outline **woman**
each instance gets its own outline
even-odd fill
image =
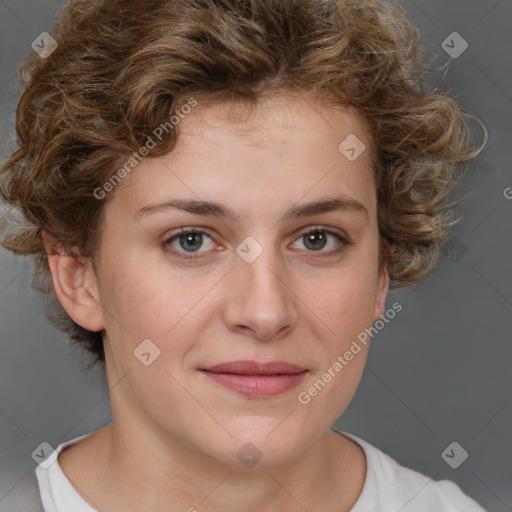
[[[14,252],[35,255],[35,285],[55,298],[52,318],[74,340],[106,364],[113,422],[97,431],[62,444],[35,471],[46,512],[199,510],[483,511],[451,481],[436,482],[401,465],[359,437],[329,428],[348,406],[360,382],[370,343],[363,333],[385,313],[387,290],[422,280],[435,266],[447,229],[454,224],[447,209],[449,195],[457,180],[455,165],[478,154],[470,142],[465,117],[451,97],[422,92],[419,36],[397,4],[373,1],[253,0],[97,1],[70,1],[43,45],[52,51],[29,56],[19,72],[27,87],[18,106],[16,126],[21,146],[2,167],[1,194],[13,205],[20,206],[27,221],[4,238],[3,245]]]

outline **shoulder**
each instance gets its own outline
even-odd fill
[[[455,483],[449,480],[435,480],[419,472],[406,467],[400,464],[394,459],[369,443],[351,434],[343,433],[362,446],[367,459],[367,472],[366,479],[360,499],[353,508],[351,512],[362,512],[366,507],[371,506],[383,512],[399,511],[404,512],[448,512],[486,512],[483,508],[475,501],[464,493]]]
[[[381,494],[385,496],[384,502],[392,504],[393,508],[404,512],[415,511],[415,512],[436,510],[438,512],[454,512],[458,511],[471,512],[484,512],[484,509],[468,496],[453,482],[449,480],[436,480],[419,472],[403,466],[386,454],[374,447],[375,453],[377,472],[376,478]]]
[[[81,461],[75,462],[74,465],[69,465],[69,454],[82,447],[93,440],[98,438],[100,433],[106,429],[104,427],[95,431],[85,434],[62,443],[55,449],[49,448],[49,453],[43,461],[35,468],[35,473],[39,487],[40,497],[45,511],[52,512],[68,511],[72,510],[76,512],[91,512],[95,510],[84,499],[73,485],[68,477],[68,471],[73,475],[75,471],[81,472],[84,465]],[[68,460],[64,467],[66,474],[60,464],[65,460]]]

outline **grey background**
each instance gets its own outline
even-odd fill
[[[463,108],[479,118],[490,132],[486,150],[469,165],[467,177],[454,199],[461,200],[453,210],[465,218],[453,230],[436,272],[420,284],[388,293],[387,309],[397,300],[404,309],[374,337],[367,366],[355,398],[335,426],[369,441],[404,465],[438,479],[451,479],[490,512],[512,511],[512,340],[512,202],[503,192],[512,185],[511,158],[512,78],[510,57],[512,0],[473,1],[405,0],[401,3],[420,31],[422,42],[446,64],[451,59],[440,46],[450,33],[457,32],[470,44],[466,51],[449,65],[444,84],[453,91]],[[86,373],[86,359],[78,349],[69,347],[65,338],[44,316],[44,298],[30,287],[31,261],[0,250],[0,502],[36,466],[30,454],[43,440],[54,446],[111,422],[106,380],[101,365]],[[14,145],[13,118],[18,92],[14,69],[31,48],[31,43],[42,31],[50,31],[58,2],[49,0],[26,1],[0,0],[0,158],[3,162]],[[455,440],[470,454],[467,460],[456,470],[449,467],[440,454]],[[482,141],[479,125],[475,122],[476,142]]]

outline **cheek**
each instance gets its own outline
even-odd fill
[[[367,358],[370,339],[364,330],[371,326],[371,314],[373,303],[373,296],[368,290],[368,282],[364,287],[359,280],[349,281],[341,280],[332,283],[323,295],[319,293],[313,298],[321,313],[313,317],[314,333],[317,348],[322,344],[322,357],[318,359],[311,377],[299,390],[302,394],[297,396],[298,407],[305,407],[311,416],[328,415],[332,424],[347,407],[355,394],[363,373]],[[311,350],[315,350],[315,346],[311,346]]]
[[[311,394],[306,391],[311,413],[325,414],[326,404],[330,404],[329,409],[332,422],[346,409],[356,391],[363,373],[368,353],[370,339],[366,330],[371,327],[376,289],[376,271],[370,258],[365,266],[363,258],[359,264],[351,266],[341,272],[324,287],[316,293],[315,298],[322,311],[321,317],[331,330],[323,329],[324,348],[326,357],[313,378],[309,383]]]
[[[198,273],[194,276],[160,265],[151,265],[139,258],[136,262],[126,260],[115,267],[109,269],[108,275],[104,276],[101,298],[106,312],[105,316],[106,329],[118,357],[126,357],[125,362],[129,365],[133,351],[144,339],[151,339],[161,351],[161,362],[165,361],[176,366],[198,336],[199,332],[210,318],[215,308],[211,302],[215,297],[214,285],[220,278],[215,275],[202,275]]]
[[[305,289],[301,296],[306,297],[305,302],[314,314],[318,339],[328,340],[329,352],[342,350],[346,345],[350,345],[351,340],[356,338],[359,333],[372,324],[376,287],[376,280],[371,267],[365,268],[353,266],[332,274],[330,279],[317,283],[309,283],[315,291],[307,293]]]

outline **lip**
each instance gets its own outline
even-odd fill
[[[276,361],[264,363],[259,363],[255,361],[247,360],[242,360],[238,361],[235,361],[223,363],[201,369],[214,373],[226,373],[242,375],[268,375],[291,374],[297,374],[308,370],[306,368],[293,364],[282,361]]]
[[[254,361],[234,361],[200,369],[206,376],[223,386],[246,396],[255,397],[271,397],[285,392],[297,386],[309,371],[305,368],[281,361],[258,363]]]

